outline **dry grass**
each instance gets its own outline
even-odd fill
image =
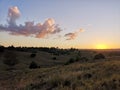
[[[56,56],[57,58],[57,60],[52,60],[53,55],[51,55],[48,53],[42,52],[38,52],[35,58],[34,59],[29,57],[31,53],[19,52],[15,52],[20,56],[16,57],[18,58],[20,62],[17,66],[16,64],[16,69],[11,71],[6,71],[6,67],[0,60],[0,64],[3,66],[0,66],[1,71],[0,72],[0,90],[120,90],[120,57],[117,59],[113,60],[113,55],[111,59],[106,58],[106,60],[101,60],[92,62],[88,62],[82,63],[78,61],[68,65],[64,65],[65,62],[71,58],[71,56],[70,55],[62,56]],[[39,65],[43,65],[43,67],[35,69],[30,69],[28,68],[29,64],[32,60],[36,60],[36,63],[37,61]],[[89,55],[91,61],[92,61],[91,51],[90,54],[87,51],[87,55]],[[58,62],[61,64],[56,65],[55,61],[56,62]],[[1,60],[5,58],[1,56]],[[74,56],[75,56],[75,52],[74,55],[72,54]],[[50,65],[50,66],[46,66],[48,65]],[[47,55],[48,57],[45,56]]]

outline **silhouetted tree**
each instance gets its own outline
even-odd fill
[[[16,48],[13,46],[14,45],[8,47],[9,50],[14,50]]]

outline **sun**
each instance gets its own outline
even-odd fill
[[[104,44],[98,44],[97,46],[96,44],[96,49],[107,49],[107,46]]]

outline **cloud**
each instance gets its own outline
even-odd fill
[[[14,6],[16,7],[10,7],[8,11],[8,20],[7,18],[8,25],[0,25],[0,31],[7,31],[12,35],[16,35],[16,36],[20,35],[27,36],[33,36],[37,38],[44,38],[48,35],[50,35],[58,33],[62,31],[62,30],[59,26],[58,24],[55,24],[55,20],[52,18],[50,18],[46,19],[44,23],[40,23],[34,24],[34,23],[33,21],[29,21],[25,22],[25,25],[19,24],[21,25],[17,25],[16,22],[16,21],[20,16],[20,12],[18,8],[19,7]]]
[[[80,33],[85,31],[85,30],[81,28],[80,30],[72,33],[68,33],[63,36],[67,37],[66,41],[67,40],[74,40],[79,34]]]
[[[74,33],[69,33],[65,34],[65,37],[67,37],[66,41],[67,40],[72,40],[76,38],[77,37],[77,33],[76,32]]]
[[[85,30],[81,28],[80,29],[78,32],[79,33],[80,32],[84,32]]]
[[[20,12],[18,8],[19,7],[14,6],[16,7],[10,7],[8,11],[8,19],[7,20],[9,25],[12,26],[16,26],[16,21],[20,16]]]

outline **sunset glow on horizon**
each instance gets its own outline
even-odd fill
[[[96,49],[109,49],[109,47],[104,44],[98,44],[96,47]]]
[[[34,47],[50,47],[69,48],[90,49],[119,49],[120,47],[120,39],[119,41],[120,35],[120,0],[74,0],[69,0],[69,2],[66,0],[51,0],[53,1],[47,0],[35,0],[37,1],[32,0],[26,1],[28,0],[1,0],[0,3],[0,45],[9,46],[14,45],[15,47],[19,46]]]

